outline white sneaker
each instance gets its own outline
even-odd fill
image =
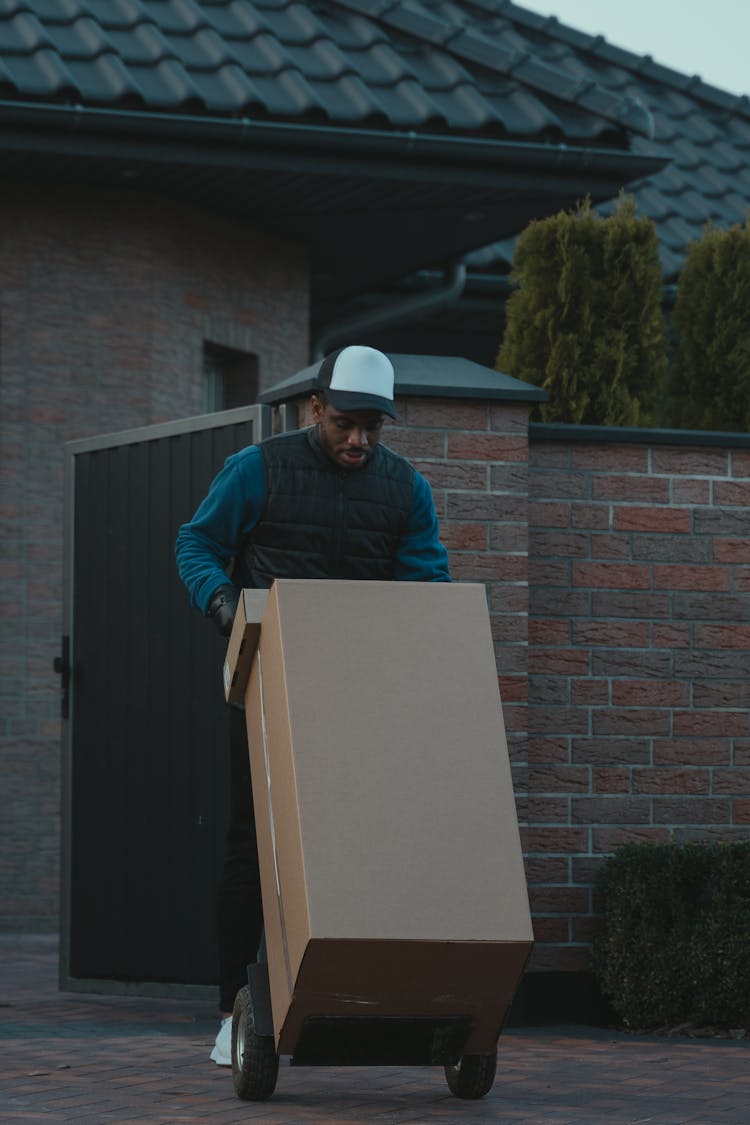
[[[210,1055],[210,1059],[220,1066],[232,1066],[231,1050],[232,1044],[232,1016],[227,1016],[222,1019],[219,1031],[217,1035],[214,1047]]]

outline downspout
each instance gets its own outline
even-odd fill
[[[405,320],[421,316],[456,303],[463,293],[466,282],[466,267],[462,260],[453,264],[445,270],[445,284],[424,293],[415,294],[360,313],[329,322],[316,337],[312,350],[312,360],[316,361],[340,344],[353,341],[371,331],[391,326]]]

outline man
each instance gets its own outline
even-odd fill
[[[450,581],[447,553],[438,538],[438,523],[428,482],[405,459],[380,444],[384,415],[395,417],[393,368],[385,354],[365,346],[348,346],[326,357],[320,365],[311,402],[314,425],[308,429],[273,437],[229,457],[191,521],[180,528],[176,545],[178,568],[194,603],[226,637],[231,630],[240,587],[268,588],[275,578]],[[218,1065],[231,1065],[231,1013],[236,993],[247,982],[246,965],[256,959],[262,930],[262,913],[244,715],[235,708],[231,715],[231,806],[226,858],[217,900],[221,1025],[211,1057]]]

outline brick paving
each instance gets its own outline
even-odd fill
[[[267,1103],[246,1103],[235,1098],[229,1068],[218,1068],[207,1059],[216,1029],[212,1007],[197,1001],[103,996],[57,991],[57,944],[49,937],[0,938],[0,1112],[1,1123],[69,1122],[78,1125],[136,1122],[163,1125],[190,1123],[280,1122],[289,1125],[324,1121],[330,1125],[362,1125],[367,1122],[454,1125],[468,1121],[531,1125],[750,1125],[750,1041],[642,1037],[583,1027],[511,1028],[501,1038],[498,1076],[492,1092],[481,1102],[461,1102],[451,1096],[439,1068],[281,1068],[275,1097]]]

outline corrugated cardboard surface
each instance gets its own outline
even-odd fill
[[[472,1023],[472,1032],[464,1053],[489,1053],[496,1044],[530,951],[527,942],[362,941],[313,940],[309,942],[283,1024],[283,1053],[293,1053],[306,1017],[321,1014],[338,1017],[468,1017]]]
[[[229,638],[223,672],[225,699],[231,703],[239,703],[243,701],[253,655],[259,638],[260,626],[266,606],[268,590],[244,589],[240,595],[231,634]]]
[[[275,1025],[280,1036],[293,996],[321,992],[309,974],[320,972],[322,942],[372,958],[376,943],[424,943],[432,956],[442,943],[492,943],[500,979],[490,984],[501,1007],[492,1016],[499,1031],[505,997],[512,995],[533,939],[484,588],[480,585],[301,581],[284,580],[272,586],[246,698]],[[470,957],[461,960],[460,978],[431,996],[478,988]],[[402,972],[395,991],[409,990]],[[399,959],[383,956],[398,974]]]

